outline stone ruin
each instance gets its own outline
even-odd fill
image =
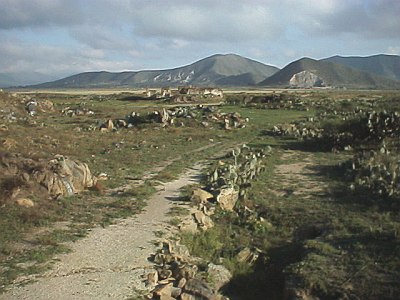
[[[100,130],[105,132],[118,130],[120,128],[131,128],[143,124],[158,124],[162,127],[175,126],[183,126],[191,120],[204,127],[212,127],[212,124],[217,124],[221,127],[227,130],[240,128],[244,128],[249,120],[248,118],[244,118],[238,113],[221,113],[218,108],[214,106],[208,106],[198,105],[196,106],[180,106],[167,109],[157,110],[144,115],[134,112],[126,116],[122,119],[108,120],[104,123],[100,125]]]
[[[149,99],[155,99],[153,100],[161,99],[165,100],[169,102],[180,103],[194,102],[206,99],[223,99],[224,95],[222,90],[218,88],[197,87],[187,86],[183,86],[176,89],[172,89],[168,87],[163,87],[159,89],[151,89],[147,88],[145,92],[145,96]]]

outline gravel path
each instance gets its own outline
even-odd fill
[[[57,299],[61,300],[82,299],[125,299],[136,296],[135,291],[146,290],[142,278],[150,271],[152,264],[148,261],[148,257],[155,252],[157,247],[154,243],[157,239],[154,232],[168,228],[166,213],[172,205],[170,198],[179,197],[179,188],[198,181],[201,171],[201,166],[197,165],[190,169],[177,180],[164,184],[161,191],[155,194],[148,200],[146,210],[142,213],[134,217],[120,221],[115,224],[105,228],[94,228],[86,238],[71,244],[72,252],[58,256],[57,261],[52,269],[44,274],[33,276],[27,278],[36,281],[25,286],[13,285],[10,290],[0,296],[0,300],[17,299]]]

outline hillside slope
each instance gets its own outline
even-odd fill
[[[278,72],[263,81],[258,85],[263,86],[273,86],[296,87],[307,87],[320,86],[353,88],[396,89],[400,88],[400,82],[345,66],[345,65],[323,60],[318,61],[310,58],[303,58],[291,63]]]
[[[392,55],[385,55],[381,54],[372,56],[364,57],[353,56],[349,57],[335,56],[321,60],[340,64],[377,75],[389,78],[393,80],[400,80],[400,56]]]

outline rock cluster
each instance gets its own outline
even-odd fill
[[[241,98],[237,96],[236,97],[227,99],[227,102],[235,105],[240,104],[249,107],[257,108],[262,109],[277,109],[300,110],[302,111],[307,110],[310,108],[306,101],[300,97],[296,97],[278,93],[274,93],[267,95],[258,95],[252,96],[246,95]]]
[[[38,111],[41,112],[52,111],[54,108],[54,106],[52,102],[48,100],[43,100],[37,101],[36,99],[32,98],[25,103],[25,108],[28,113],[32,116],[36,115]]]
[[[146,285],[152,287],[151,299],[170,299],[193,300],[218,300],[229,299],[217,293],[219,289],[229,282],[232,276],[228,270],[221,265],[208,264],[206,269],[201,273],[199,265],[202,259],[191,257],[188,248],[176,242],[167,240],[162,242],[161,247],[152,258],[153,262],[156,264],[154,272],[150,272],[147,276],[146,281]],[[202,277],[205,273],[211,282],[209,283]]]
[[[14,200],[21,198],[29,198],[31,194],[35,194],[35,198],[40,198],[41,195],[55,199],[61,196],[67,196],[79,193],[86,189],[94,186],[97,181],[97,177],[93,176],[87,164],[73,160],[61,155],[57,155],[51,160],[35,160],[27,158],[23,158],[18,155],[7,154],[0,157],[0,168],[2,175],[0,178],[2,189],[6,198],[2,201]]]
[[[61,114],[65,116],[73,117],[78,116],[88,115],[90,116],[95,114],[94,111],[85,107],[66,107],[61,110]]]
[[[146,115],[142,115],[138,113],[133,112],[122,119],[108,120],[100,126],[100,131],[111,131],[116,130],[119,128],[129,128],[137,126],[141,124],[147,124],[151,123],[155,124],[159,124],[163,127],[174,126],[185,126],[185,121],[193,120],[204,127],[212,127],[211,124],[219,124],[219,127],[226,129],[244,128],[246,123],[250,120],[246,118],[242,118],[240,114],[235,112],[231,113],[225,113],[219,112],[218,108],[214,106],[208,106],[198,105],[196,106],[181,106],[168,109],[164,109],[151,112]]]

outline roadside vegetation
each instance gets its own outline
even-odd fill
[[[1,178],[3,195],[0,202],[0,290],[19,276],[39,272],[51,266],[51,259],[56,253],[68,252],[68,242],[84,237],[95,226],[106,226],[119,218],[125,218],[140,212],[145,206],[145,199],[157,190],[157,182],[173,180],[187,167],[243,144],[255,149],[273,149],[263,160],[264,169],[249,186],[233,212],[217,210],[214,216],[214,227],[195,234],[182,233],[182,240],[188,247],[191,254],[226,266],[234,276],[229,285],[223,288],[225,293],[239,299],[282,299],[292,296],[326,299],[395,299],[399,291],[397,280],[400,276],[400,243],[398,129],[399,95],[391,92],[359,91],[289,91],[270,93],[235,92],[226,95],[226,103],[218,108],[221,113],[237,113],[250,120],[243,128],[225,129],[217,123],[206,126],[195,118],[185,120],[184,127],[177,124],[163,127],[156,123],[139,124],[130,128],[117,128],[103,133],[98,129],[109,119],[122,119],[133,112],[143,116],[170,106],[162,101],[128,100],[127,95],[71,93],[37,93],[12,96],[0,93],[2,114],[0,124],[2,129],[1,154],[18,153],[21,157],[52,159],[57,153],[87,163],[95,176],[105,172],[108,179],[87,192],[54,200],[32,195],[36,205],[30,208],[17,206],[7,200],[4,193],[19,183],[9,178]],[[24,103],[31,97],[52,102],[54,107],[30,117],[24,109]],[[93,114],[65,115],[66,108],[91,110]],[[245,248],[258,255],[255,260],[242,259],[238,254]],[[170,214],[176,220],[187,212],[177,209]],[[18,118],[10,123],[6,118],[13,110]]]

